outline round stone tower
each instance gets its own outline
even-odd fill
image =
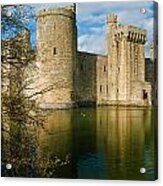
[[[37,59],[37,64],[39,71],[39,79],[38,88],[40,92],[38,102],[40,107],[45,108],[65,108],[72,107],[74,104],[74,69],[76,65],[77,41],[76,15],[76,8],[74,3],[72,6],[61,8],[45,10],[40,11],[37,17],[37,31],[36,35],[37,41],[37,53],[36,51]]]

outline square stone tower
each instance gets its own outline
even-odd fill
[[[128,25],[120,26],[117,25],[117,16],[113,14],[107,17],[107,22],[108,30],[107,34],[108,42],[108,84],[110,88],[109,99],[109,104],[124,105],[149,105],[151,101],[151,87],[145,81],[145,58],[144,45],[146,41],[146,30],[141,29],[133,26]]]

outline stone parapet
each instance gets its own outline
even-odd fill
[[[63,8],[47,9],[40,10],[38,14],[36,19],[38,19],[38,18],[47,16],[52,15],[58,15],[62,16],[60,15],[65,16],[73,19],[75,18],[76,10],[75,5],[71,5],[73,6],[68,6]]]
[[[124,37],[129,41],[137,43],[140,43],[145,44],[146,40],[146,30],[142,29],[139,28],[134,26],[128,25],[123,25],[125,26],[119,25],[121,26],[118,26],[115,32],[115,36],[116,40],[120,40]]]

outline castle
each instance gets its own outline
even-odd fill
[[[46,109],[61,109],[82,106],[117,105],[128,106],[150,106],[155,104],[157,95],[156,80],[156,75],[154,59],[145,59],[145,54],[144,47],[146,40],[147,31],[133,26],[123,26],[117,24],[117,16],[113,14],[107,17],[107,55],[98,55],[85,52],[77,51],[77,37],[76,14],[76,7],[75,4],[62,8],[43,10],[39,11],[36,20],[37,25],[36,34],[36,59],[37,71],[35,74],[37,80],[32,87],[34,91],[38,91],[44,90],[44,94],[37,94],[37,102],[40,107]],[[154,48],[151,47],[151,57],[154,52]]]

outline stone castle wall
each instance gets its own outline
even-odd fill
[[[102,105],[106,104],[107,106],[109,90],[107,73],[108,69],[107,56],[98,55],[84,52],[78,52],[78,58],[75,78],[76,82],[76,100],[78,104],[83,106],[96,105]]]
[[[88,105],[94,105],[96,102],[96,65],[98,58],[98,56],[94,54],[90,54],[85,52],[78,52],[77,56],[77,65],[75,77],[76,96],[76,100],[80,106],[81,105],[85,106]]]
[[[96,66],[97,70],[96,71],[96,83],[97,83],[96,87],[97,97],[96,104],[99,105],[107,105],[108,103],[108,97],[110,90],[110,88],[108,82],[108,67],[107,56],[98,56],[98,58]]]

